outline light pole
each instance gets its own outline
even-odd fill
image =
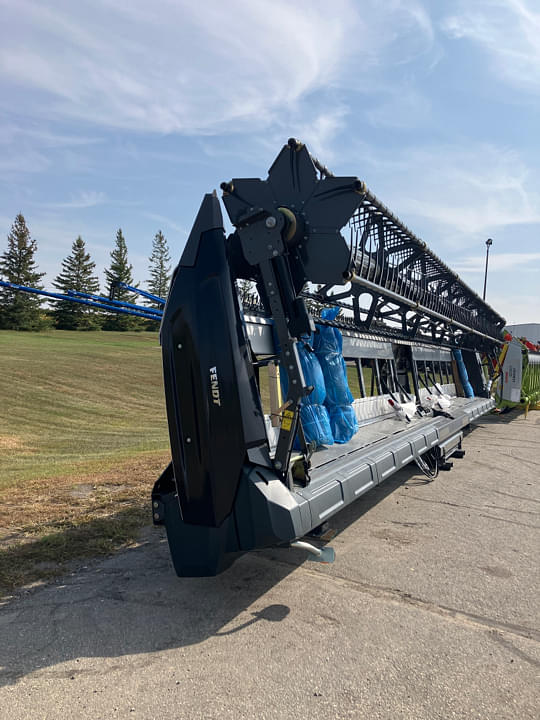
[[[490,237],[486,241],[486,255],[485,274],[484,283],[483,296],[483,300],[485,300],[486,295],[487,277],[488,267],[489,251],[490,247],[493,243],[493,241]]]

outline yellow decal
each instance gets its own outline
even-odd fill
[[[285,410],[283,414],[283,421],[282,419],[281,429],[288,432],[291,430],[292,422],[295,414],[291,411]]]

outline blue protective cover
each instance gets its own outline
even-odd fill
[[[467,370],[462,356],[462,351],[459,349],[455,349],[452,351],[454,356],[458,370],[462,386],[466,397],[470,398],[474,397],[474,392],[472,387],[469,381]]]
[[[337,328],[317,325],[318,332],[315,336],[314,349],[323,373],[326,389],[326,395],[325,404],[328,410],[334,442],[341,443],[347,443],[358,430],[358,424],[352,403],[353,398],[348,385],[346,366],[342,353],[342,334]],[[340,308],[326,308],[321,312],[321,317],[330,321],[335,320]]]
[[[315,441],[317,445],[332,445],[334,441],[328,411],[324,404],[326,396],[325,382],[322,370],[316,355],[307,341],[301,341],[296,344],[304,377],[307,386],[314,386],[311,394],[302,399],[300,406],[300,417],[306,440],[308,444]],[[284,369],[280,374],[283,395],[287,396],[288,384],[288,378]],[[298,440],[295,440],[295,448],[299,448]]]
[[[300,410],[300,416],[305,437],[307,443],[316,442],[317,446],[326,445],[332,445],[334,442],[330,421],[327,409],[324,405],[314,404],[305,404],[301,403]],[[299,441],[295,440],[295,447],[299,448]]]

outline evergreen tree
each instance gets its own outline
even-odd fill
[[[105,270],[107,289],[108,294],[118,300],[132,303],[136,302],[136,297],[129,291],[114,285],[118,280],[128,285],[134,286],[132,273],[133,269],[132,265],[128,261],[128,253],[125,239],[124,239],[121,228],[119,228],[116,235],[116,240],[115,247],[111,253],[111,263],[109,268]],[[140,328],[140,324],[137,317],[119,313],[108,315],[103,325],[103,330],[117,330],[122,331]]]
[[[19,213],[16,217],[7,239],[8,243],[7,249],[0,258],[0,277],[4,280],[10,282],[42,289],[43,287],[39,282],[45,273],[38,272],[34,256],[37,249],[37,243],[31,237],[23,215]],[[43,327],[44,323],[40,313],[40,306],[42,301],[39,296],[6,288],[0,287],[0,327],[5,329],[26,330],[37,330]]]
[[[66,294],[69,289],[87,293],[99,293],[99,282],[97,277],[94,273],[95,265],[86,249],[83,239],[79,236],[73,243],[71,254],[62,261],[62,272],[55,278],[53,285],[60,291]],[[54,302],[54,316],[55,324],[58,329],[75,330],[90,330],[99,328],[99,322],[95,311],[86,305],[62,301]]]
[[[167,295],[170,281],[171,261],[170,253],[167,241],[160,229],[155,236],[152,245],[152,253],[149,259],[149,268],[150,278],[147,282],[148,291],[153,294],[165,299]],[[155,308],[162,308],[160,304],[150,301],[150,305]]]

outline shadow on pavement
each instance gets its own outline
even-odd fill
[[[49,667],[53,675],[70,677],[77,673],[77,663],[83,658],[141,655],[200,643],[210,636],[230,636],[255,623],[280,622],[288,616],[290,609],[287,605],[272,603],[253,608],[247,616],[246,610],[255,604],[306,560],[306,552],[290,549],[270,549],[241,557],[228,571],[214,578],[177,578],[169,558],[168,547],[161,530],[153,529],[149,542],[101,561],[96,561],[57,583],[16,596],[0,607],[0,685],[14,684],[21,677]],[[329,525],[338,533],[343,532],[387,496],[406,483],[425,484],[415,464],[403,469],[332,518]],[[66,669],[55,669],[60,663],[67,663]]]
[[[289,606],[270,603],[253,609],[247,617],[242,614],[294,570],[304,559],[300,553],[292,554],[290,564],[263,564],[248,555],[241,558],[225,573],[215,578],[178,578],[174,573],[162,531],[154,530],[155,536],[146,544],[81,569],[63,581],[14,597],[0,609],[0,686],[13,683],[27,674],[63,663],[69,663],[66,673],[70,676],[77,672],[77,662],[86,657],[115,657],[150,653],[199,643],[212,635],[230,635],[256,622],[279,622],[288,616]],[[64,670],[54,670],[55,677]]]
[[[469,428],[480,427],[484,427],[492,425],[508,424],[525,415],[523,408],[515,407],[517,408],[512,408],[507,412],[502,413],[502,414],[490,412],[474,420]]]

